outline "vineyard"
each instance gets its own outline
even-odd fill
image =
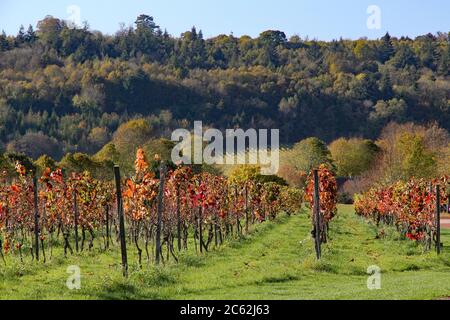
[[[198,254],[219,246],[227,239],[238,237],[249,232],[249,227],[260,222],[273,220],[279,212],[294,213],[301,208],[303,196],[303,191],[271,182],[262,183],[243,177],[228,178],[203,172],[195,173],[190,166],[167,167],[157,156],[151,166],[147,160],[143,150],[139,148],[135,163],[135,175],[127,179],[116,179],[116,193],[112,182],[96,180],[88,173],[67,175],[60,169],[53,171],[46,169],[38,181],[23,165],[17,162],[16,169],[19,177],[10,182],[4,173],[0,187],[0,237],[1,257],[6,265],[6,255],[17,256],[22,262],[28,255],[32,261],[41,257],[44,262],[53,258],[54,244],[62,244],[64,256],[92,249],[97,242],[101,250],[108,250],[111,245],[120,244],[122,251],[122,260],[125,276],[128,268],[126,245],[132,244],[137,251],[138,263],[142,268],[144,258],[147,263],[164,263],[170,259],[178,260],[178,254],[192,246]]]
[[[406,183],[400,181],[390,186],[381,188],[374,188],[359,196],[355,200],[355,208],[356,214],[372,219],[378,226],[382,224],[395,226],[402,236],[421,243],[424,245],[426,250],[430,250],[434,242],[439,253],[441,245],[439,237],[440,233],[439,227],[440,219],[439,215],[442,208],[447,208],[450,203],[449,188],[449,176],[444,176],[439,179],[431,181],[427,181],[423,179],[412,179]]]
[[[0,289],[7,296],[41,297],[43,291],[47,297],[62,296],[69,298],[236,298],[273,298],[272,291],[280,297],[301,298],[353,298],[354,290],[363,290],[361,297],[436,297],[445,295],[448,286],[440,284],[447,271],[448,248],[440,246],[442,260],[430,253],[431,245],[450,240],[448,230],[439,233],[438,213],[448,205],[448,176],[431,181],[416,179],[386,187],[374,188],[356,197],[354,207],[337,205],[337,183],[332,171],[323,165],[307,175],[305,191],[273,182],[259,181],[250,170],[238,170],[228,177],[202,172],[192,166],[179,166],[162,162],[158,156],[149,162],[143,150],[138,149],[132,177],[120,177],[119,167],[115,167],[116,181],[97,180],[88,173],[67,173],[60,169],[47,169],[38,177],[19,162],[16,166],[17,176],[12,178],[3,173],[0,183],[0,226],[1,234]],[[366,289],[366,267],[375,263],[381,266],[386,274],[386,290],[380,295]],[[80,293],[68,291],[65,285],[67,275],[59,267],[74,263],[81,266],[86,274]],[[49,274],[56,279],[51,285],[45,284]],[[385,230],[397,230],[400,237],[394,237]],[[27,285],[35,281],[44,284],[36,288]],[[315,287],[314,297],[306,295]],[[339,286],[345,289],[335,290]]]

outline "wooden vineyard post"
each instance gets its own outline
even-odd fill
[[[200,205],[198,208],[198,221],[199,239],[200,253],[203,253],[203,239],[202,216],[202,208]]]
[[[176,197],[176,203],[177,221],[177,233],[178,247],[178,251],[181,251],[181,221],[180,196],[180,185],[177,185]]]
[[[320,202],[319,185],[319,181],[318,170],[313,170],[314,180],[314,208],[313,215],[315,235],[315,246],[317,259],[319,260],[321,256],[321,252],[320,223]]]
[[[245,225],[245,231],[247,235],[248,233],[249,227],[249,223],[248,206],[248,190],[247,181],[245,184],[245,220],[246,218]]]
[[[37,186],[38,188],[36,173],[33,178],[34,204],[34,225],[35,245],[35,250],[36,260],[39,261],[39,221],[38,200],[38,191]]]
[[[74,223],[75,241],[75,245],[76,251],[78,254],[79,250],[79,246],[78,229],[78,215],[77,198],[77,194],[75,188],[73,191],[74,213]]]
[[[440,189],[439,185],[436,185],[436,249],[438,256],[440,253],[440,248],[441,244],[440,239]]]
[[[127,251],[126,246],[125,227],[123,211],[122,197],[121,186],[120,169],[118,165],[114,166],[114,171],[116,186],[117,207],[119,222],[119,233],[121,248],[122,263],[123,273],[123,277],[127,277],[128,275]]]
[[[156,246],[155,250],[156,252],[155,263],[157,266],[160,262],[160,259],[162,255],[161,238],[162,221],[162,217],[164,206],[164,193],[165,171],[165,167],[164,163],[161,163],[160,170],[160,181],[158,194],[157,213],[157,218],[156,237],[155,246]]]
[[[106,249],[109,249],[110,236],[109,223],[109,205],[107,205],[105,206],[106,220]]]

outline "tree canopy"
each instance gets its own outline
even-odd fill
[[[289,145],[313,135],[328,143],[340,137],[356,136],[375,139],[390,121],[424,124],[435,121],[444,129],[450,130],[450,38],[448,33],[427,34],[414,38],[385,36],[375,40],[366,39],[322,41],[292,37],[288,39],[282,30],[264,30],[258,37],[221,35],[205,39],[201,30],[194,27],[179,36],[172,36],[160,26],[152,15],[144,14],[138,16],[134,26],[123,27],[111,36],[92,30],[86,25],[79,27],[68,25],[64,20],[49,16],[38,22],[36,30],[31,26],[20,28],[16,37],[0,33],[0,145],[12,152],[24,152],[36,159],[40,154],[47,154],[58,160],[66,153],[97,153],[111,138],[118,149],[129,142],[139,143],[121,130],[132,121],[143,121],[148,124],[148,134],[154,139],[168,136],[173,129],[192,127],[192,122],[201,119],[206,125],[220,129],[237,127],[272,128],[280,129],[281,142]],[[47,145],[32,143],[38,139],[46,139]]]

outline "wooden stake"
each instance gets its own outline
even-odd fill
[[[36,175],[34,175],[33,179],[34,199],[34,223],[35,243],[35,250],[36,260],[39,261],[39,221],[38,200],[38,192],[37,188],[38,188]]]
[[[181,251],[181,212],[180,205],[181,207],[180,200],[180,187],[181,186],[177,185],[176,197],[176,203],[177,221],[177,237],[178,247],[178,251]]]
[[[440,245],[441,247],[440,238],[440,189],[439,185],[436,185],[436,249],[438,256],[440,253]]]
[[[318,260],[320,259],[321,255],[320,222],[320,200],[319,185],[319,181],[318,170],[313,170],[314,182],[314,209],[313,214],[314,218],[315,236],[315,242],[316,256]]]
[[[105,206],[106,220],[106,249],[109,249],[110,238],[109,221],[109,205],[107,205]]]
[[[75,240],[75,245],[76,251],[78,254],[79,250],[79,246],[78,229],[78,213],[77,198],[77,194],[76,190],[73,190],[74,211],[74,222]]]
[[[120,170],[119,166],[114,166],[114,171],[116,186],[117,207],[119,222],[119,234],[121,246],[122,265],[123,271],[123,276],[128,278],[128,272],[127,253],[126,244],[125,227],[123,211],[121,185]]]
[[[155,243],[156,249],[156,253],[155,262],[157,266],[160,262],[160,261],[162,254],[161,237],[162,221],[162,217],[164,206],[164,193],[165,171],[165,167],[164,163],[161,163],[160,170],[160,182],[158,195],[157,218],[156,239]]]

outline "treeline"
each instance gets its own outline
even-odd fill
[[[354,194],[364,192],[375,186],[379,188],[392,185],[400,181],[406,184],[411,178],[431,180],[450,174],[450,135],[448,131],[434,124],[424,126],[411,123],[402,124],[390,123],[382,130],[381,134],[375,141],[361,138],[338,138],[328,145],[323,141],[314,137],[308,138],[296,143],[293,147],[282,151],[280,157],[280,168],[278,175],[285,179],[291,186],[304,187],[306,182],[306,175],[312,168],[316,168],[323,164],[335,172],[339,179],[339,194],[341,202],[351,202]]]
[[[153,138],[167,137],[173,128],[183,127],[192,128],[192,120],[198,120],[220,129],[236,127],[280,128],[282,143],[290,144],[313,135],[328,143],[339,137],[361,136],[374,139],[379,135],[383,127],[391,121],[425,123],[436,121],[443,128],[450,130],[450,84],[449,80],[450,40],[448,33],[428,34],[414,39],[385,36],[377,40],[339,40],[328,42],[305,39],[295,36],[288,39],[283,32],[270,30],[257,37],[222,35],[208,39],[194,28],[178,37],[170,36],[148,14],[137,17],[134,27],[122,28],[113,36],[90,30],[88,26],[76,27],[49,15],[37,24],[37,30],[21,28],[16,36],[0,35],[0,142],[0,148],[12,152],[24,152],[35,159],[44,153],[58,159],[68,152],[95,153],[113,138],[118,127],[131,119],[144,118],[148,124]]]

